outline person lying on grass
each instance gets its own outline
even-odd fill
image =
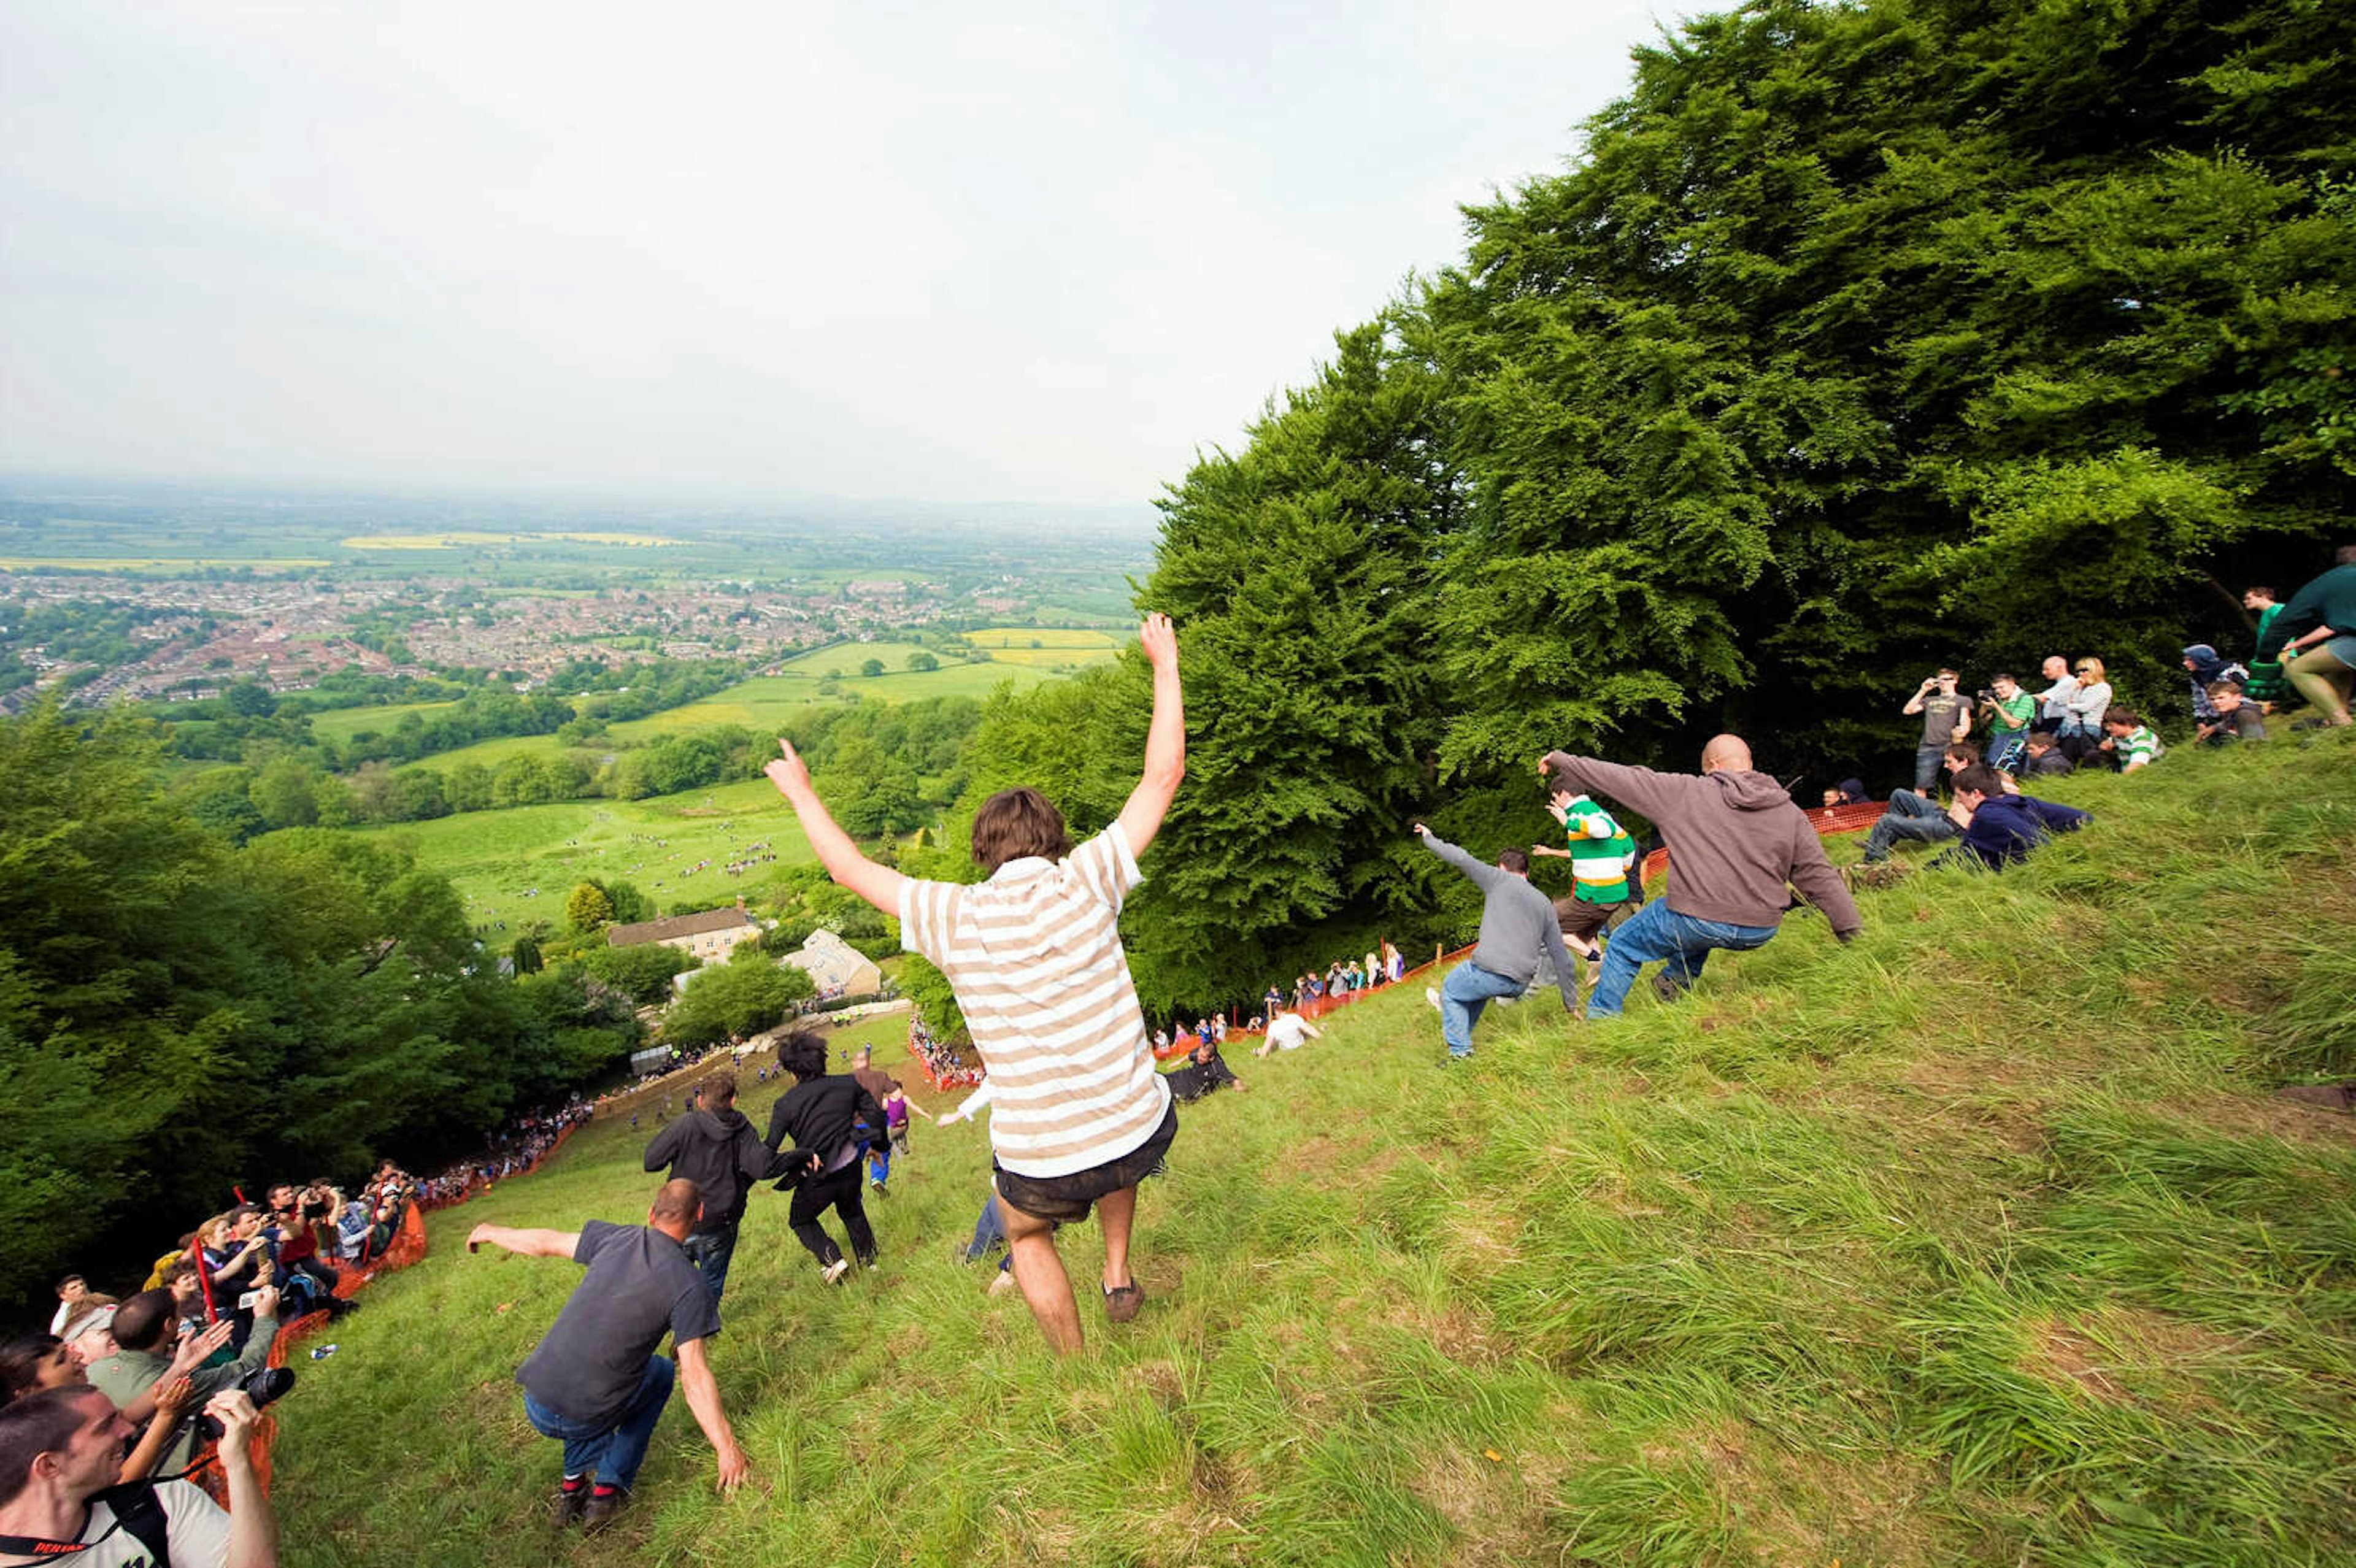
[[[1962,829],[1961,842],[1933,859],[1932,867],[1961,862],[1999,871],[2056,832],[2074,831],[2092,819],[2089,814],[2077,808],[2002,791],[1999,774],[1983,764],[1963,770],[1954,780],[1954,802],[1950,814]]]
[[[869,859],[830,816],[789,741],[766,772],[795,811],[821,863],[834,880],[901,923],[904,946],[928,958],[950,980],[991,1085],[995,1183],[1018,1285],[1047,1343],[1060,1354],[1077,1350],[1084,1341],[1076,1301],[1051,1230],[1098,1211],[1107,1247],[1100,1288],[1109,1320],[1131,1321],[1144,1299],[1130,1266],[1129,1245],[1139,1180],[1159,1168],[1178,1125],[1168,1086],[1158,1073],[1116,923],[1125,895],[1142,880],[1138,863],[1155,837],[1184,773],[1184,730],[1176,636],[1168,617],[1154,613],[1141,627],[1140,641],[1152,671],[1152,708],[1142,775],[1114,823],[1074,850],[1061,813],[1033,788],[1005,789],[981,804],[972,827],[973,854],[990,879],[971,886],[915,880]]]

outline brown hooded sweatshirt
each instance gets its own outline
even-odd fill
[[[1753,771],[1722,771],[1698,775],[1666,773],[1555,752],[1545,759],[1549,776],[1593,795],[1608,795],[1653,821],[1670,850],[1666,901],[1671,911],[1694,918],[1754,927],[1775,927],[1789,904],[1787,884],[1828,915],[1836,936],[1846,942],[1863,928],[1856,905],[1829,862],[1809,821],[1772,776]]]

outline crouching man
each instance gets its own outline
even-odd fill
[[[625,1508],[654,1429],[678,1377],[691,1411],[716,1453],[718,1487],[731,1491],[744,1480],[748,1465],[724,1413],[704,1345],[721,1326],[712,1293],[682,1248],[703,1215],[696,1184],[675,1179],[659,1189],[644,1228],[590,1220],[577,1233],[477,1224],[467,1237],[470,1253],[486,1242],[520,1255],[571,1258],[587,1270],[547,1335],[515,1374],[525,1392],[525,1413],[536,1430],[564,1444],[563,1477],[554,1506],[557,1522],[599,1531]],[[653,1352],[667,1331],[672,1336],[679,1366]]]
[[[86,1384],[36,1392],[0,1409],[0,1564],[71,1562],[79,1568],[122,1568],[169,1563],[175,1568],[276,1568],[275,1518],[253,1467],[250,1446],[257,1413],[249,1397],[236,1390],[216,1395],[206,1410],[223,1428],[219,1448],[231,1508],[226,1512],[187,1480],[116,1484],[133,1429],[105,1393]]]
[[[1755,950],[1774,937],[1794,890],[1826,914],[1837,940],[1850,941],[1862,928],[1856,904],[1828,863],[1812,826],[1772,776],[1755,771],[1749,745],[1736,735],[1721,734],[1705,745],[1699,776],[1670,774],[1553,752],[1538,766],[1551,784],[1610,796],[1651,818],[1667,842],[1669,856],[1666,898],[1649,902],[1622,926],[1610,945],[1587,1009],[1590,1019],[1617,1016],[1642,965],[1665,961],[1655,982],[1656,994],[1672,1002],[1698,977],[1709,952]]]

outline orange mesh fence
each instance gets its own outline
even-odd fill
[[[428,1206],[423,1200],[405,1204],[402,1221],[380,1253],[365,1261],[343,1264],[334,1293],[340,1298],[350,1298],[380,1274],[410,1266],[426,1256],[427,1243],[423,1211],[427,1207],[450,1208],[492,1188],[492,1181],[472,1181],[456,1196]],[[299,1343],[331,1321],[324,1308],[281,1325],[266,1357],[269,1367],[284,1367]],[[257,1422],[252,1444],[252,1464],[266,1495],[273,1479],[273,1453],[277,1428],[275,1417],[265,1411]],[[201,1462],[202,1469],[190,1477],[226,1507],[226,1489],[217,1454],[209,1454]],[[507,1180],[534,1172],[559,1149],[575,1129],[568,1124],[532,1162],[508,1176]]]
[[[937,1091],[947,1092],[962,1087],[974,1087],[981,1082],[983,1073],[978,1069],[937,1070],[912,1037],[907,1042],[910,1054],[917,1061],[920,1075]]]

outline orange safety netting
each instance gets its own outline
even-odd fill
[[[937,1071],[912,1037],[907,1042],[910,1054],[917,1061],[920,1075],[937,1091],[945,1093],[958,1088],[977,1086],[981,1081],[982,1075],[979,1069]]]
[[[420,1199],[406,1205],[400,1224],[381,1253],[363,1263],[348,1264],[342,1269],[334,1294],[340,1298],[349,1298],[380,1274],[409,1266],[425,1257],[427,1245],[423,1210],[452,1207],[492,1188],[492,1180],[472,1180],[455,1196],[429,1204]],[[296,1341],[315,1333],[331,1320],[323,1308],[281,1325],[268,1354],[267,1366],[284,1366]],[[257,1423],[252,1445],[252,1461],[258,1480],[267,1493],[273,1477],[272,1456],[276,1431],[276,1417],[265,1412]],[[226,1491],[217,1455],[209,1455],[194,1478],[226,1507]],[[576,1125],[568,1124],[531,1162],[504,1179],[512,1179],[535,1172],[571,1136]]]

